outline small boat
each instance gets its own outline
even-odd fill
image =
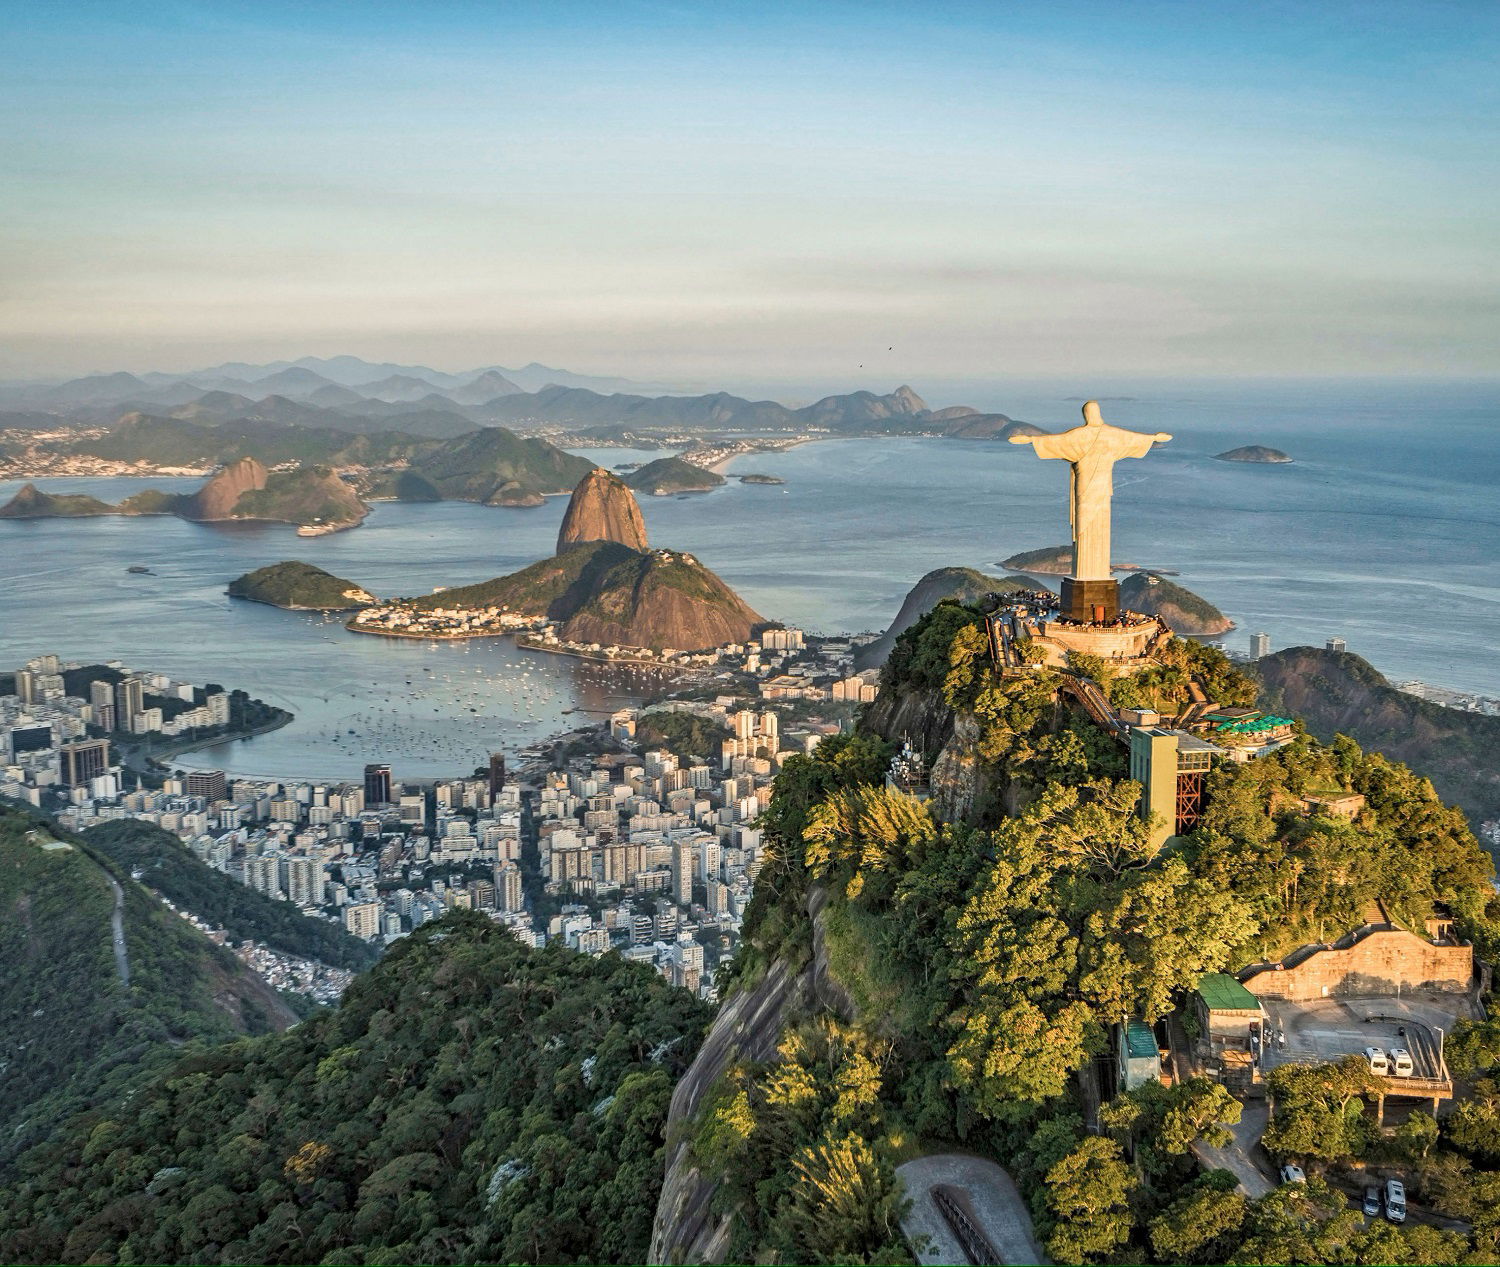
[[[131,574],[144,575],[155,575],[148,566],[140,565],[133,565],[126,568],[126,571]]]

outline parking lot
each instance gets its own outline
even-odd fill
[[[1302,1003],[1262,999],[1268,1020],[1263,1069],[1268,1072],[1282,1062],[1312,1063],[1335,1062],[1350,1054],[1363,1055],[1366,1047],[1379,1047],[1388,1054],[1394,1048],[1406,1048],[1414,1064],[1410,1079],[1392,1078],[1389,1082],[1445,1082],[1449,1079],[1440,1054],[1443,1039],[1459,1017],[1471,1015],[1469,1000],[1464,995],[1430,994],[1350,999],[1326,999]]]

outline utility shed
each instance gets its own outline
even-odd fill
[[[1234,1041],[1239,1045],[1248,1046],[1251,1022],[1262,1020],[1264,1015],[1259,999],[1233,977],[1222,973],[1212,973],[1200,978],[1193,1000],[1201,1031],[1205,1038]]]
[[[1149,1081],[1159,1081],[1161,1076],[1160,1052],[1152,1028],[1142,1020],[1133,1019],[1119,1025],[1117,1038],[1118,1060],[1118,1086],[1123,1091],[1133,1090]]]

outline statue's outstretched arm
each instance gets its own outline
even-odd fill
[[[1036,437],[1031,435],[1026,435],[1014,434],[1008,437],[1009,442],[1013,444],[1032,444]]]
[[[1174,437],[1169,433],[1159,432],[1154,435],[1153,439],[1155,443],[1163,443],[1171,441]]]

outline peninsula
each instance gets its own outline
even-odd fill
[[[764,622],[731,588],[692,555],[678,551],[649,548],[640,511],[628,486],[609,472],[594,468],[579,482],[565,514],[556,554],[510,575],[414,598],[396,600],[360,611],[347,625],[352,631],[408,637],[459,638],[495,635],[529,629],[542,631],[538,645],[546,649],[584,653],[642,651],[660,655],[705,651],[725,644],[747,642]]]

